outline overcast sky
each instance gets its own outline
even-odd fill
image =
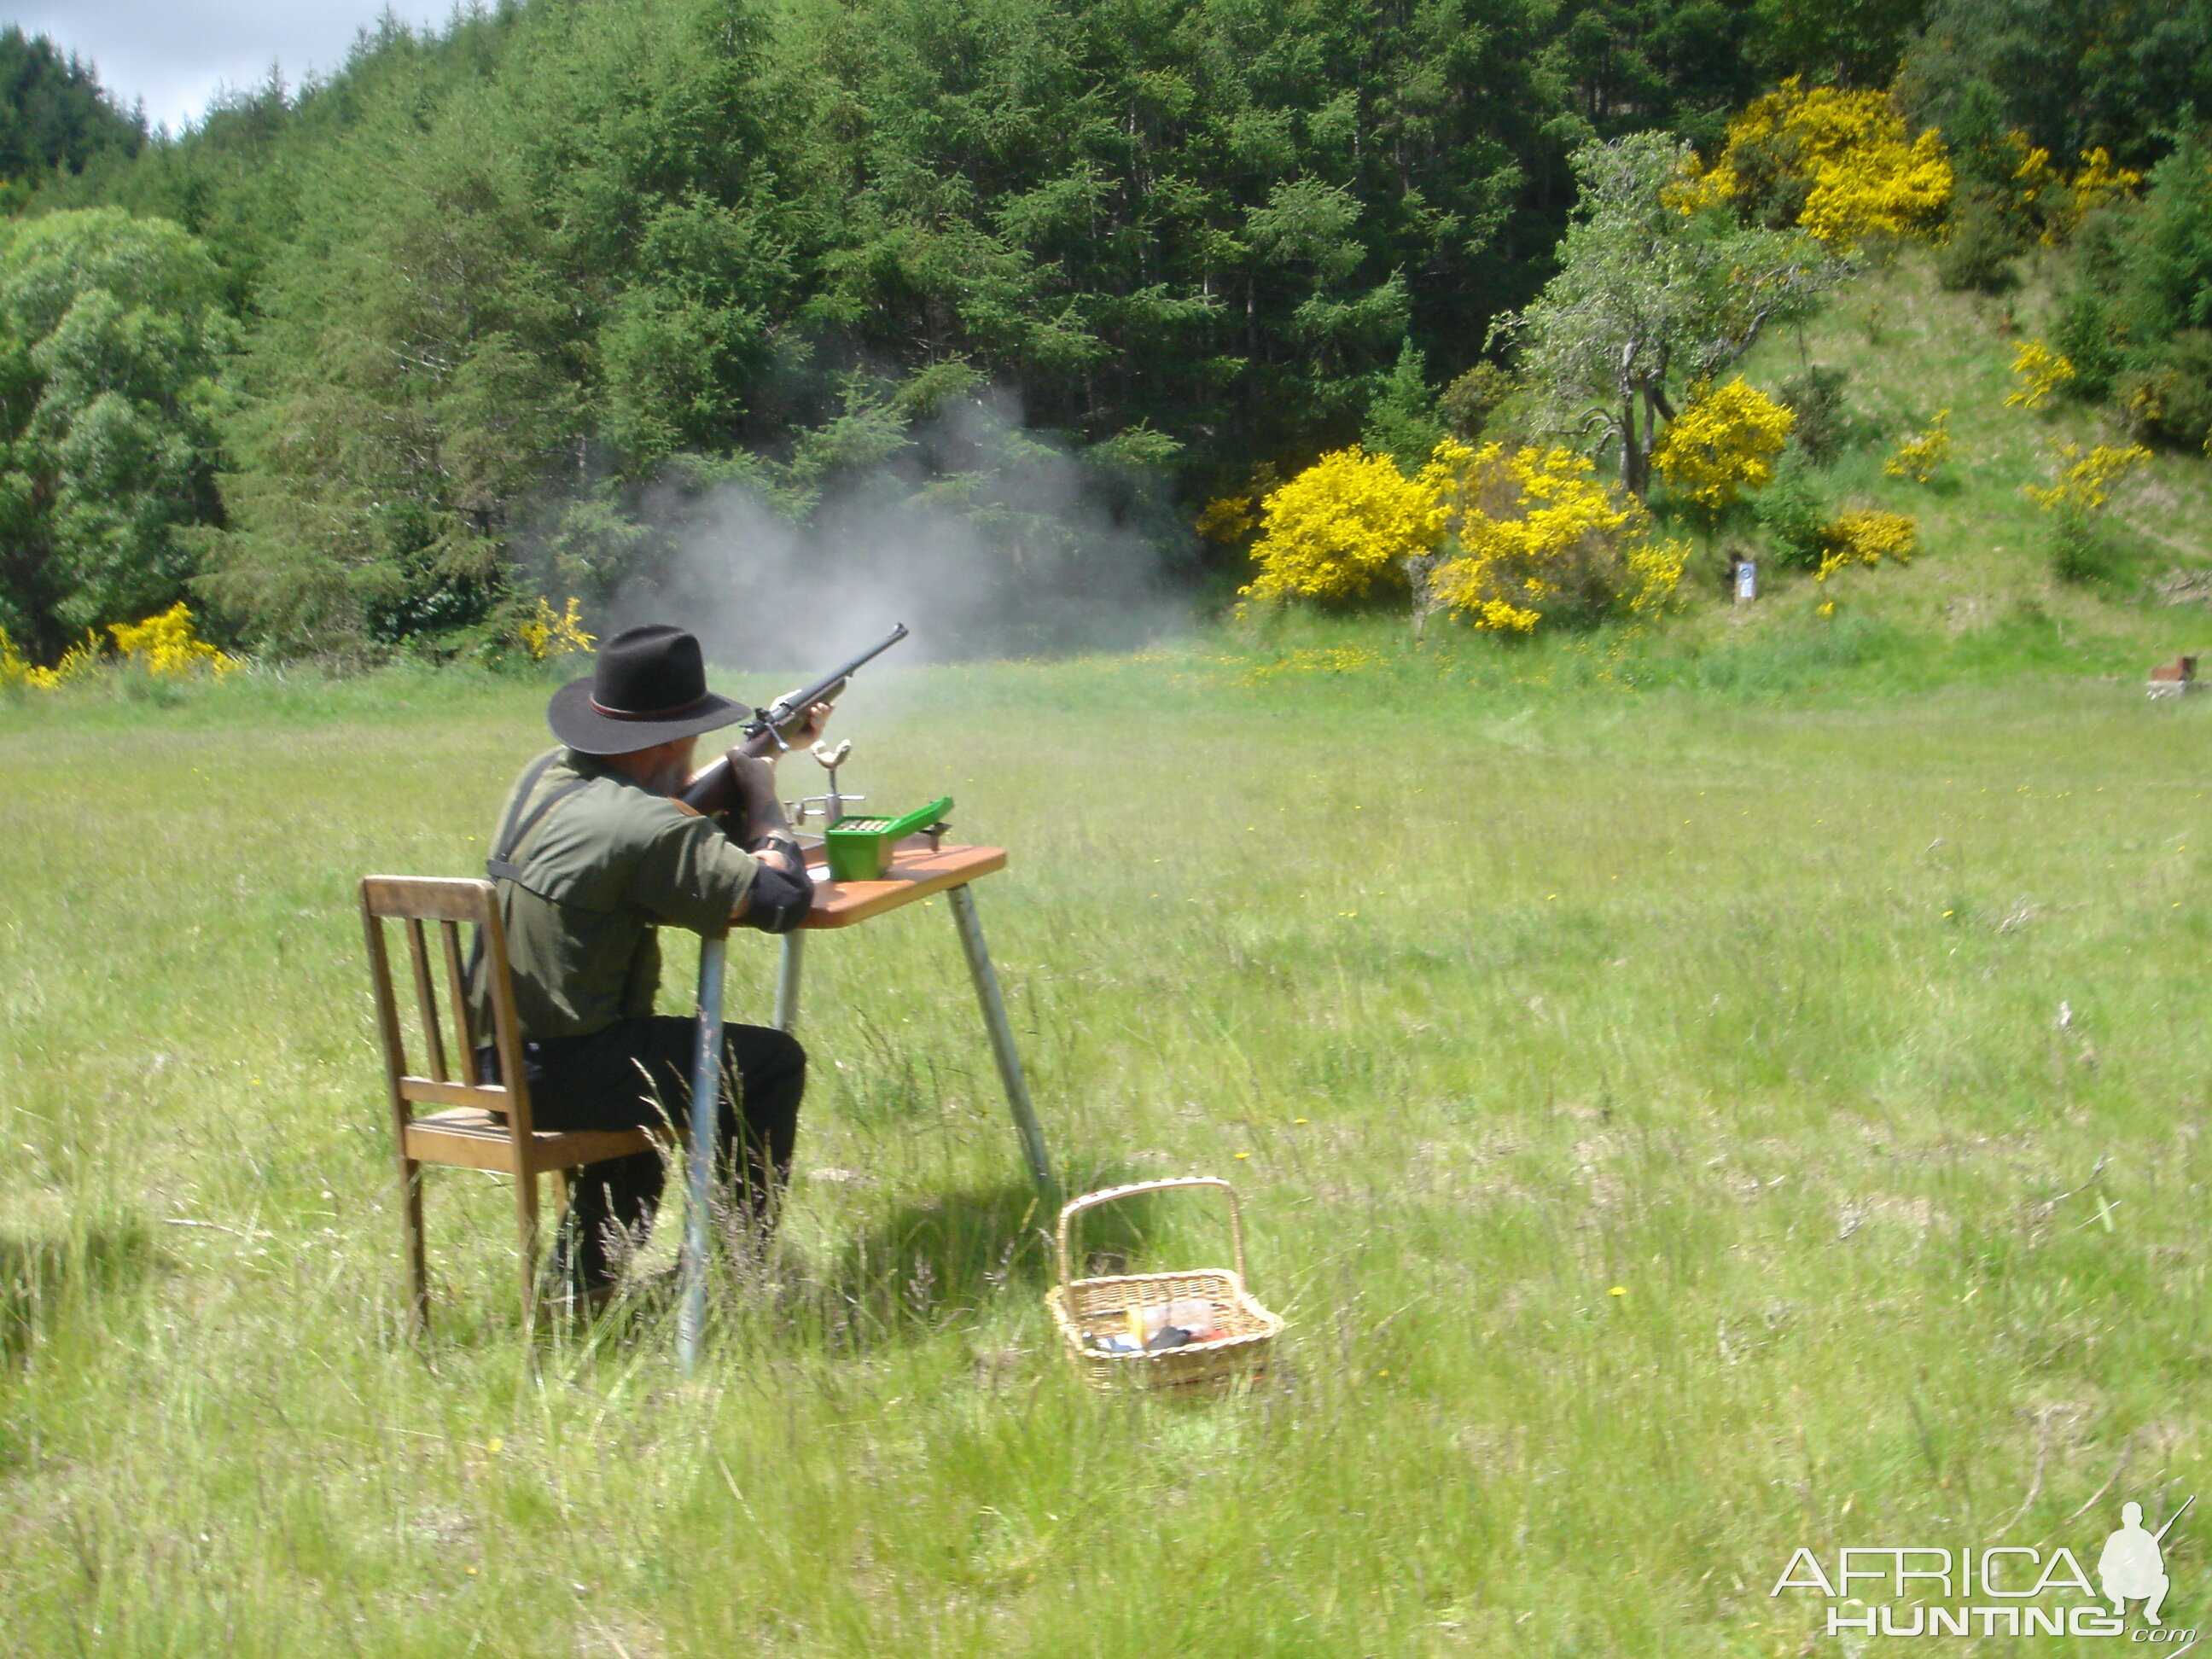
[[[13,21],[27,34],[46,34],[63,51],[94,62],[100,79],[125,111],[143,98],[149,121],[177,129],[199,117],[221,87],[255,87],[264,81],[272,61],[280,64],[288,82],[295,84],[309,72],[325,73],[341,65],[357,31],[381,15],[383,0],[15,0],[12,6],[0,0],[0,21]],[[444,22],[450,7],[416,0],[395,0],[391,9],[405,23]]]

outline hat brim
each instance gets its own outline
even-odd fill
[[[712,693],[696,708],[677,718],[645,720],[616,718],[600,713],[592,703],[592,679],[589,676],[564,684],[550,700],[546,719],[554,735],[570,748],[588,755],[608,756],[629,753],[735,724],[750,718],[754,712],[745,705]]]

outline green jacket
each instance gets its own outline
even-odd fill
[[[657,927],[667,923],[704,933],[721,932],[751,887],[758,865],[711,821],[671,797],[656,793],[588,756],[564,749],[555,751],[517,811],[517,794],[531,775],[526,769],[495,819],[493,860],[500,860],[497,838],[511,824],[525,828],[516,846],[503,850],[514,878],[497,881],[519,1021],[525,1041],[588,1036],[621,1018],[651,1015],[660,975]],[[477,975],[471,984],[481,1032],[491,1030],[488,991]],[[532,822],[533,811],[563,789],[570,791]]]

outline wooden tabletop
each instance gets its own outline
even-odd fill
[[[992,847],[947,845],[933,851],[924,848],[898,851],[885,878],[875,881],[837,883],[827,879],[820,848],[809,849],[810,873],[816,876],[817,890],[814,908],[802,926],[808,929],[836,928],[848,926],[1005,868],[1008,859],[1005,849]]]

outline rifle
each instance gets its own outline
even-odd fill
[[[735,747],[750,756],[764,756],[777,749],[788,748],[781,737],[781,730],[800,723],[813,704],[839,696],[851,677],[867,663],[908,636],[909,629],[902,623],[881,641],[812,684],[782,698],[766,709],[757,712],[743,727],[744,737]],[[698,810],[708,811],[726,794],[731,779],[726,754],[719,758],[683,792],[682,800]]]

